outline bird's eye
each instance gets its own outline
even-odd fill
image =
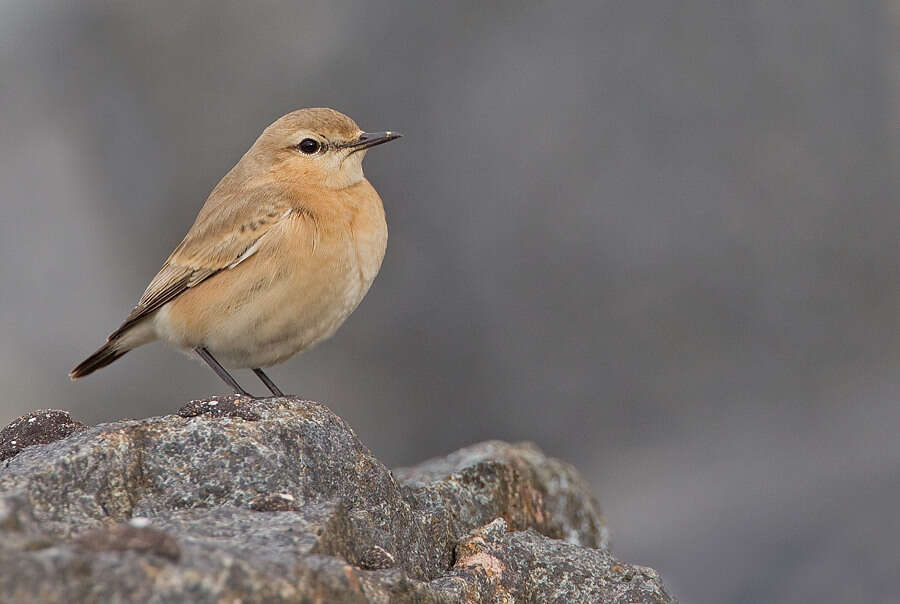
[[[296,147],[302,152],[306,154],[313,154],[320,150],[320,143],[314,139],[308,138],[304,138]]]

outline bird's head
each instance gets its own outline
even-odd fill
[[[325,108],[309,108],[295,111],[283,116],[267,127],[246,155],[258,167],[264,167],[274,178],[334,189],[343,189],[357,183],[363,179],[362,162],[368,148],[400,138],[401,134],[394,132],[363,132],[350,117],[331,109]]]

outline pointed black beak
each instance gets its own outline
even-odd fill
[[[357,141],[345,145],[353,150],[352,152],[368,149],[375,146],[389,142],[398,138],[402,137],[402,134],[392,131],[387,131],[383,132],[367,132],[362,134]]]

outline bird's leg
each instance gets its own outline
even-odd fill
[[[200,357],[212,368],[215,373],[233,389],[235,393],[253,398],[255,398],[240,386],[237,382],[215,358],[210,353],[205,347],[198,347],[194,349]]]
[[[283,397],[284,395],[282,392],[274,383],[263,371],[261,368],[256,368],[252,370],[270,391],[274,396],[279,397]]]

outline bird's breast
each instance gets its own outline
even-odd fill
[[[341,220],[323,218],[312,212],[297,212],[267,233],[258,250],[234,268],[222,272],[186,292],[160,312],[156,322],[160,337],[184,349],[204,345],[227,367],[266,367],[281,362],[331,336],[360,303],[377,275],[386,249],[387,230],[380,198],[377,203],[345,214]]]

